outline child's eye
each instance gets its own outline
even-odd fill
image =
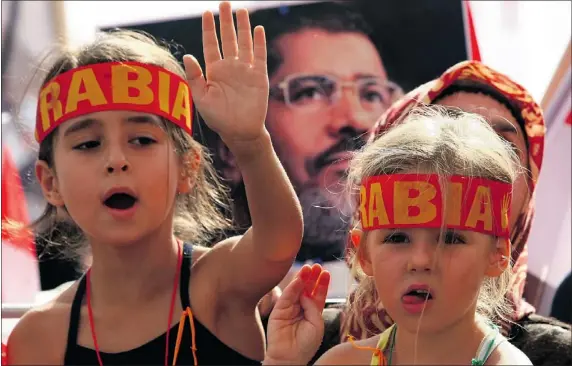
[[[100,146],[100,142],[95,140],[90,140],[92,141],[87,141],[77,145],[72,148],[75,150],[87,150],[99,147]]]
[[[461,235],[452,230],[449,230],[445,233],[444,238],[444,243],[447,244],[465,244],[466,242],[465,238]]]
[[[152,144],[156,142],[154,139],[147,137],[139,137],[131,140],[130,142],[134,143],[138,145],[148,145]]]
[[[383,242],[386,243],[395,243],[393,244],[402,243],[409,243],[410,239],[407,234],[406,234],[402,232],[393,232],[384,238]]]

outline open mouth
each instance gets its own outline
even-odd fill
[[[403,298],[405,299],[407,298],[411,300],[424,301],[433,299],[433,295],[431,293],[428,289],[414,289],[404,294]]]
[[[413,285],[409,287],[403,295],[401,299],[402,305],[405,311],[412,315],[416,316],[429,308],[433,304],[434,294],[428,285],[421,284],[419,285]]]
[[[112,209],[121,210],[125,210],[129,209],[134,206],[138,199],[127,193],[115,193],[110,196],[104,201],[104,205]]]

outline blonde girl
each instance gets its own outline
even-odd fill
[[[403,121],[369,144],[352,160],[349,175],[350,185],[359,189],[356,227],[350,234],[355,247],[352,263],[354,271],[362,277],[356,297],[366,293],[375,294],[384,305],[395,324],[384,332],[367,339],[340,344],[326,352],[316,364],[413,364],[530,365],[528,358],[501,335],[495,322],[506,317],[505,293],[510,282],[510,263],[509,214],[512,185],[520,172],[517,156],[508,143],[499,137],[482,117],[449,109],[435,107],[431,109],[418,109],[408,115]],[[269,346],[265,363],[307,363],[317,350],[323,331],[317,318],[305,315],[320,313],[323,306],[319,300],[309,301],[295,291],[295,280],[284,292],[270,319],[268,332]],[[302,325],[316,329],[313,339],[304,339],[291,330]],[[327,274],[317,268],[314,284]],[[321,296],[316,285],[316,299]]]

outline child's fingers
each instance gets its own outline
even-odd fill
[[[311,274],[310,278],[312,281],[316,281],[318,278],[323,269],[321,265],[316,263],[311,266]]]
[[[275,305],[275,309],[282,309],[287,308],[297,303],[301,295],[305,288],[305,282],[298,277],[296,277],[287,285],[279,300]]]
[[[322,268],[320,264],[315,264],[313,265],[312,265],[310,273],[308,278],[306,282],[305,290],[304,291],[307,296],[311,296],[312,293],[315,287],[320,274],[322,272]]]
[[[329,272],[324,269],[320,274],[313,292],[312,294],[312,298],[314,302],[320,311],[321,312],[325,305],[326,300],[330,282],[331,276]]]
[[[218,36],[217,35],[214,16],[212,12],[208,11],[203,13],[202,20],[202,34],[203,52],[205,61],[205,65],[207,68],[213,63],[217,61],[221,60],[222,57],[220,52]]]
[[[195,57],[191,55],[186,55],[183,57],[183,61],[185,68],[186,77],[188,81],[193,96],[195,101],[199,100],[200,101],[204,95],[205,91],[206,83],[201,67],[199,63]]]
[[[311,267],[305,264],[294,278],[286,287],[282,293],[279,300],[276,305],[276,308],[286,308],[298,302],[300,297],[302,293],[306,288],[306,284],[311,275]]]
[[[254,32],[253,46],[254,62],[254,66],[262,71],[266,73],[267,71],[267,52],[266,37],[264,27],[259,25],[255,27]]]
[[[311,276],[312,271],[312,267],[310,265],[306,264],[307,265],[302,266],[300,270],[298,272],[296,276],[302,278],[303,281],[307,281]]]

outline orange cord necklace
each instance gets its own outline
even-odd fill
[[[360,346],[355,343],[355,338],[352,336],[348,336],[348,339],[352,346],[357,349],[372,352],[374,357],[376,357],[378,362],[377,366],[386,366],[388,365],[387,361],[383,352],[380,348],[376,347]]]
[[[392,363],[392,358],[394,350],[396,333],[396,325],[394,325],[389,335],[387,342],[389,342],[382,346],[379,345],[375,347],[364,346],[360,346],[355,343],[355,338],[349,334],[348,339],[352,346],[357,349],[367,351],[372,351],[373,355],[377,360],[377,366],[390,366]],[[389,345],[389,361],[385,356],[384,351]]]

